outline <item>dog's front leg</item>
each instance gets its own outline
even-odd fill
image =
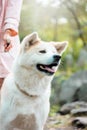
[[[40,126],[35,129],[36,130],[44,130],[44,128]]]
[[[37,109],[39,110],[37,111],[36,112],[36,118],[38,129],[36,130],[44,130],[44,126],[46,122],[50,108],[50,105],[49,101],[45,103]]]

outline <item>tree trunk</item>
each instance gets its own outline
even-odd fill
[[[86,43],[84,37],[82,28],[78,18],[73,8],[68,5],[67,2],[64,2],[64,4],[67,8],[72,14],[77,25],[77,29],[80,31],[79,34],[79,38],[82,40],[84,48],[86,45]],[[71,3],[69,4],[74,4],[70,2],[72,1],[67,1]]]

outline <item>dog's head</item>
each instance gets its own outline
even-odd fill
[[[67,46],[67,42],[66,41],[64,42],[45,42],[40,40],[40,38],[39,38],[37,33],[36,32],[32,34],[25,37],[22,42],[21,45],[20,58],[19,62],[21,66],[23,66],[27,68],[27,69],[30,68],[39,73],[47,75],[51,75],[50,76],[54,74],[55,73],[60,62],[62,53],[64,52]]]

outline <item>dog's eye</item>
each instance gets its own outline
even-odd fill
[[[42,50],[40,51],[38,52],[40,53],[46,53],[46,50]]]

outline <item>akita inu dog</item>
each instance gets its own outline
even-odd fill
[[[5,80],[2,87],[1,94],[0,116],[0,129],[3,130],[43,130],[49,111],[50,105],[49,100],[51,88],[51,82],[60,62],[61,56],[62,54],[65,50],[67,46],[67,42],[45,42],[40,40],[37,33],[33,33],[33,34],[26,36],[22,42],[19,54],[14,63],[12,74],[9,75]]]

